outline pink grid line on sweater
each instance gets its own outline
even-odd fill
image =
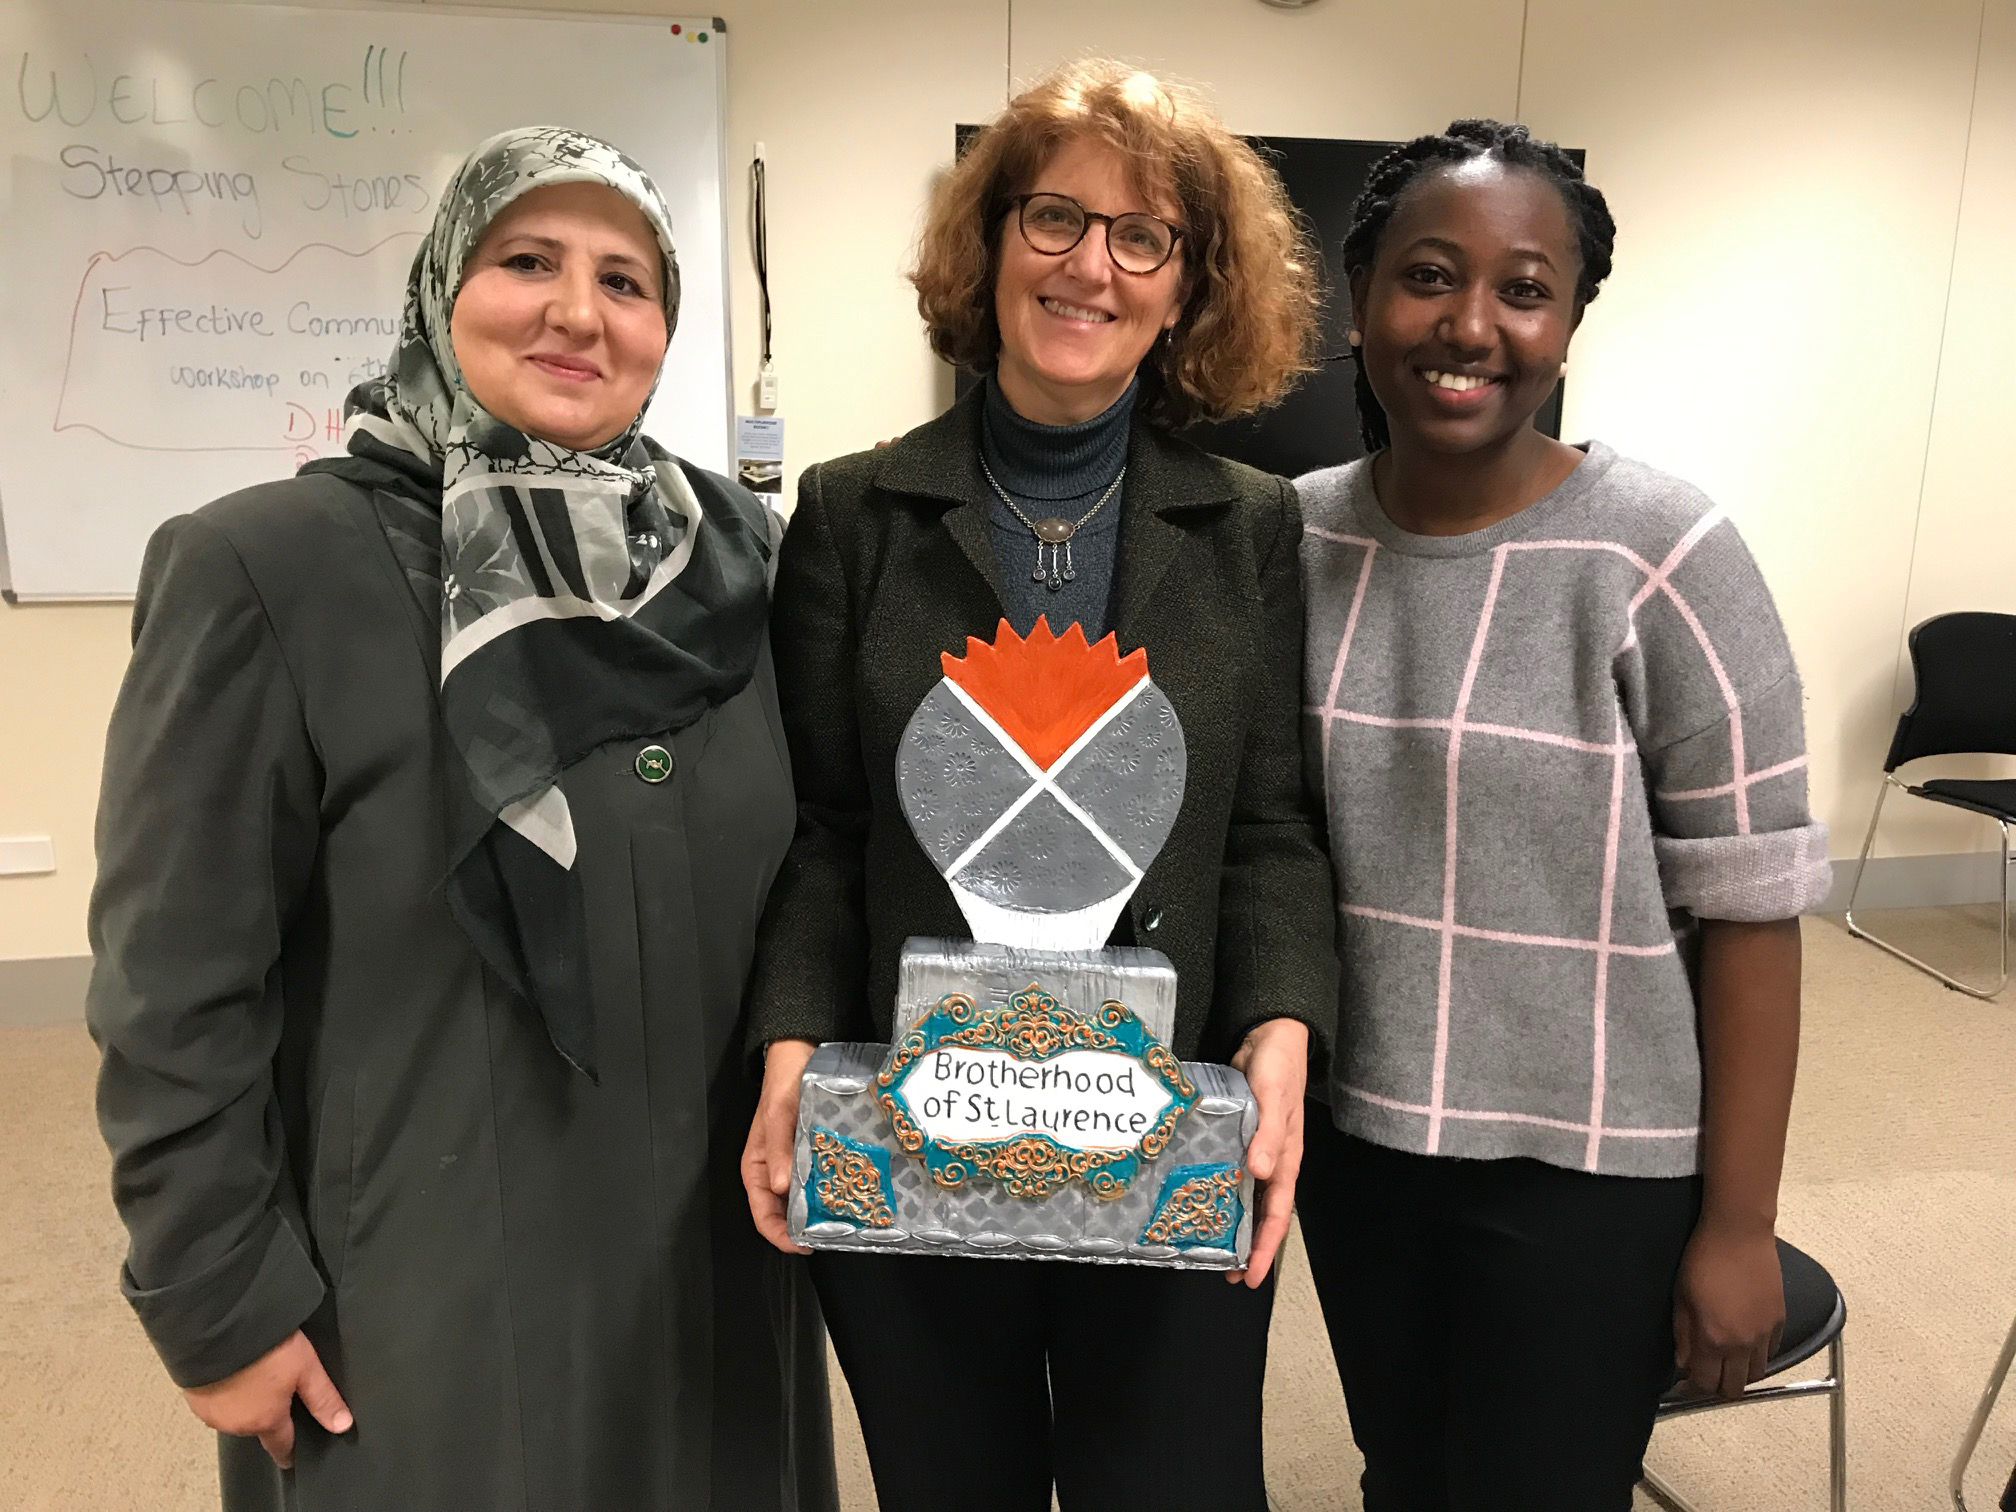
[[[1803,754],[1772,767],[1749,773],[1737,780],[1709,788],[1675,791],[1662,790],[1656,795],[1663,801],[1695,801],[1731,796],[1739,786],[1747,788],[1773,778],[1806,768],[1809,758]]]
[[[1697,1137],[1700,1131],[1698,1125],[1679,1128],[1594,1127],[1567,1120],[1506,1111],[1444,1108],[1440,1113],[1444,1120],[1525,1124],[1587,1135],[1591,1138],[1663,1139]],[[1377,1106],[1417,1115],[1427,1115],[1433,1110],[1427,1105],[1410,1103],[1355,1088],[1345,1088],[1348,1095]]]
[[[1598,939],[1543,935],[1490,929],[1458,923],[1452,926],[1453,932],[1460,937],[1503,943],[1591,951],[1603,949],[1614,955],[1656,957],[1675,953],[1677,947],[1672,940],[1650,945],[1606,944]],[[1340,910],[1350,916],[1438,931],[1444,927],[1440,920],[1357,904],[1340,904]]]
[[[1436,929],[1440,936],[1435,1045],[1428,1105],[1408,1104],[1350,1087],[1346,1092],[1376,1105],[1424,1115],[1428,1119],[1427,1153],[1438,1153],[1445,1120],[1523,1123],[1586,1134],[1584,1167],[1596,1171],[1604,1137],[1675,1138],[1695,1136],[1699,1129],[1636,1130],[1605,1127],[1603,1119],[1607,1089],[1607,998],[1611,955],[1667,954],[1673,947],[1622,946],[1611,939],[1627,760],[1638,751],[1618,715],[1614,739],[1606,745],[1531,729],[1469,723],[1466,718],[1509,556],[1514,551],[1568,550],[1613,553],[1632,563],[1645,579],[1626,610],[1634,638],[1636,612],[1656,593],[1664,594],[1688,626],[1722,696],[1729,719],[1732,779],[1725,788],[1694,790],[1674,797],[1733,796],[1738,834],[1749,834],[1748,788],[1756,782],[1797,768],[1798,761],[1753,774],[1746,771],[1740,702],[1725,669],[1696,613],[1670,579],[1693,548],[1727,517],[1715,509],[1698,520],[1657,567],[1622,543],[1598,540],[1509,541],[1493,549],[1491,572],[1453,711],[1447,719],[1396,719],[1337,707],[1337,698],[1379,544],[1373,540],[1310,526],[1306,533],[1324,541],[1361,548],[1364,553],[1323,705],[1306,711],[1322,718],[1321,743],[1327,785],[1330,728],[1339,720],[1381,727],[1443,729],[1449,736],[1445,770],[1445,841],[1442,918],[1429,920],[1353,904],[1341,905],[1346,914]],[[1466,733],[1532,741],[1610,756],[1612,767],[1597,936],[1592,940],[1486,931],[1459,923],[1455,915],[1461,749]],[[1452,1109],[1446,1103],[1454,943],[1459,936],[1537,947],[1592,950],[1596,967],[1591,1014],[1591,1091],[1589,1119],[1581,1124],[1508,1111]]]
[[[1369,580],[1372,562],[1378,548],[1377,543],[1368,538],[1335,534],[1310,526],[1310,533],[1336,542],[1357,545],[1364,549],[1364,556],[1332,671],[1323,711],[1325,716],[1320,730],[1321,757],[1327,774],[1332,720],[1336,714],[1336,698]]]
[[[1706,534],[1708,527],[1726,518],[1720,510],[1711,510],[1672,550],[1662,565],[1655,569],[1645,559],[1621,543],[1589,540],[1563,540],[1508,543],[1497,550],[1573,550],[1606,551],[1621,555],[1648,576],[1628,610],[1634,636],[1636,610],[1654,591],[1663,592],[1688,626],[1719,689],[1728,712],[1732,767],[1735,785],[1733,792],[1737,834],[1750,834],[1744,738],[1739,701],[1722,662],[1690,603],[1670,583],[1671,574]]]

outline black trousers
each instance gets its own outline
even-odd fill
[[[1659,1398],[1674,1380],[1673,1297],[1680,1259],[1699,1211],[1699,1178],[1644,1179],[1586,1174],[1530,1160],[1463,1160],[1396,1152],[1337,1132],[1325,1106],[1311,1102],[1298,1195],[1301,1229],[1365,1468],[1362,1482],[1365,1512],[1628,1512]]]
[[[830,1336],[854,1398],[882,1512],[1050,1512],[1053,1482],[1061,1512],[1266,1512],[1261,1440],[1262,1388],[1274,1283],[1252,1290],[1211,1274],[1122,1265],[827,1252],[810,1260]]]

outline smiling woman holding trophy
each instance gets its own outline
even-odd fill
[[[984,379],[948,412],[888,447],[809,469],[780,557],[772,631],[800,816],[759,937],[751,1021],[766,1080],[742,1169],[757,1227],[782,1249],[807,1245],[835,1347],[852,1385],[883,1510],[1082,1508],[1262,1512],[1261,1397],[1274,1256],[1290,1221],[1307,1057],[1327,1039],[1335,1008],[1332,889],[1300,740],[1299,510],[1287,484],[1191,448],[1174,431],[1272,403],[1307,364],[1314,320],[1313,260],[1275,175],[1189,95],[1114,63],[1070,66],[1016,98],[934,190],[914,279],[934,350]]]

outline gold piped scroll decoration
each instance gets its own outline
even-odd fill
[[[858,1220],[863,1227],[885,1229],[894,1225],[894,1215],[888,1203],[880,1172],[872,1160],[848,1146],[824,1129],[814,1130],[809,1138],[814,1165],[814,1189],[820,1202],[833,1214]]]
[[[1189,1179],[1176,1189],[1142,1235],[1143,1244],[1172,1244],[1186,1240],[1199,1244],[1218,1244],[1225,1239],[1239,1211],[1234,1201],[1245,1172],[1236,1167]]]
[[[942,1148],[958,1163],[932,1173],[941,1186],[956,1191],[973,1171],[995,1178],[1010,1196],[1040,1201],[1072,1179],[1082,1180],[1094,1197],[1109,1200],[1123,1196],[1127,1188],[1107,1168],[1131,1158],[1130,1149],[1090,1151],[1071,1150],[1040,1136],[1023,1135],[989,1143],[948,1143]]]

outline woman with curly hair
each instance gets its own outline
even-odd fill
[[[1334,1006],[1331,884],[1298,733],[1302,633],[1297,499],[1286,482],[1207,456],[1174,435],[1187,422],[1240,415],[1275,400],[1307,364],[1313,326],[1312,257],[1277,178],[1190,94],[1110,61],[1072,65],[1022,93],[977,139],[933,193],[913,281],[934,349],[984,379],[948,412],[893,444],[809,469],[781,552],[772,632],[799,801],[799,824],[760,932],[751,1022],[767,1068],[743,1169],[757,1226],[781,1248],[801,1071],[818,1041],[889,1039],[899,950],[906,937],[966,934],[952,895],[906,827],[894,786],[898,738],[950,652],[1010,621],[1143,647],[1186,732],[1189,774],[1178,820],[1113,937],[1166,952],[1179,973],[1174,1050],[1183,1057],[1228,1060],[1248,1075],[1262,1116],[1248,1159],[1265,1188],[1248,1270],[1232,1278],[1127,1267],[925,1256],[818,1254],[811,1264],[835,1347],[854,1393],[883,1512],[1043,1510],[1154,1507],[1263,1512],[1261,1397],[1274,1256],[1287,1227],[1301,1145],[1301,1098],[1311,1040],[1325,1040]],[[952,1404],[975,1433],[942,1431],[925,1414]]]

